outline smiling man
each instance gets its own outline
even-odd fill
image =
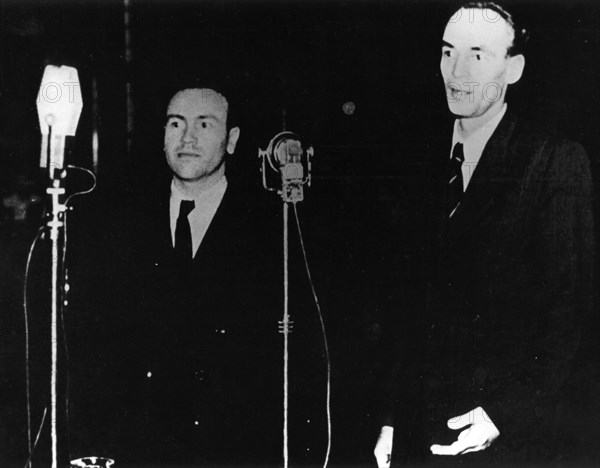
[[[443,34],[440,65],[449,111],[456,117],[453,127],[434,144],[437,181],[429,188],[434,200],[431,215],[437,241],[428,265],[429,285],[422,309],[405,313],[422,319],[422,349],[402,348],[413,341],[396,335],[399,344],[375,455],[380,467],[390,466],[393,445],[400,460],[409,452],[421,461],[446,465],[470,463],[481,466],[512,461],[518,465],[563,460],[573,455],[577,432],[567,423],[571,420],[568,382],[573,376],[573,362],[580,344],[581,331],[591,308],[594,244],[589,163],[583,148],[524,121],[511,112],[506,101],[507,89],[521,78],[526,64],[523,49],[526,35],[506,9],[492,2],[467,3],[448,20]]]

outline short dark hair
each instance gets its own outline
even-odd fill
[[[213,91],[223,96],[227,101],[227,110],[226,129],[228,133],[230,129],[239,126],[237,106],[233,92],[227,83],[227,78],[213,80],[200,78],[190,78],[192,79],[175,80],[169,84],[165,97],[165,103],[163,107],[166,110],[172,98],[179,92],[189,89],[205,89]]]
[[[504,7],[495,2],[483,1],[474,2],[472,1],[461,4],[457,10],[464,9],[488,9],[496,13],[508,23],[513,30],[514,34],[513,43],[507,48],[507,56],[513,56],[523,54],[527,43],[529,39],[529,32],[520,23],[516,21],[513,15]]]

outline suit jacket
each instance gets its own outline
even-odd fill
[[[279,232],[269,226],[274,217],[262,194],[230,179],[225,195],[193,260],[186,264],[179,264],[173,252],[169,222],[169,183],[164,180],[163,189],[143,196],[130,217],[133,233],[129,242],[132,252],[120,275],[128,278],[128,288],[133,297],[128,307],[107,307],[98,329],[104,337],[104,345],[93,352],[86,352],[83,367],[95,369],[89,380],[102,388],[85,385],[87,404],[81,414],[97,425],[78,446],[76,455],[104,454],[126,463],[258,463],[279,459],[281,450],[280,371],[281,343],[278,327],[280,305],[278,284],[280,259],[277,240],[270,239]]]
[[[584,150],[580,145],[547,135],[507,113],[488,142],[459,207],[450,220],[446,220],[445,201],[450,132],[432,147],[436,167],[430,180],[432,254],[426,266],[431,279],[426,300],[426,326],[422,329],[422,358],[417,365],[399,364],[396,379],[410,380],[407,402],[421,401],[422,445],[426,452],[431,442],[450,443],[457,436],[446,428],[446,420],[480,406],[484,408],[502,435],[485,453],[486,460],[537,460],[564,456],[572,439],[564,424],[566,384],[572,376],[573,361],[579,348],[582,328],[590,316],[594,248],[589,164]],[[399,404],[399,410],[406,415],[412,414],[407,405]]]

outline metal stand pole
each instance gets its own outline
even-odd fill
[[[52,273],[52,297],[51,320],[51,399],[50,403],[51,411],[51,419],[50,417],[51,430],[52,468],[58,468],[57,457],[57,373],[58,351],[58,315],[60,295],[59,296],[58,272],[59,264],[58,246],[60,230],[63,226],[62,215],[66,207],[60,203],[59,196],[65,193],[65,189],[60,187],[60,179],[54,179],[51,187],[47,189],[47,193],[51,195],[52,199],[52,216],[50,220],[47,224],[50,228],[50,237],[52,245],[51,251]]]
[[[284,410],[283,445],[283,450],[284,468],[288,468],[288,379],[288,363],[289,357],[288,353],[289,335],[289,328],[290,324],[288,310],[288,291],[289,287],[288,268],[288,253],[289,249],[288,236],[288,202],[283,202],[283,239],[284,283],[284,311],[282,325],[282,330],[284,337],[284,399],[283,406]]]

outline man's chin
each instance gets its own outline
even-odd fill
[[[193,171],[179,170],[177,171],[173,171],[173,175],[178,179],[183,182],[191,182],[195,181],[200,180],[208,175],[203,171]]]
[[[208,176],[204,173],[174,173],[175,177],[180,180],[184,182],[192,182],[204,179]]]
[[[449,110],[455,117],[460,118],[469,118],[475,116],[476,110],[472,105],[458,102],[456,103],[448,102],[448,106]]]
[[[211,185],[221,179],[224,175],[224,171],[216,170],[211,170],[204,168],[201,170],[194,171],[190,170],[183,170],[173,171],[173,176],[179,181],[186,184],[192,184],[199,183]]]

